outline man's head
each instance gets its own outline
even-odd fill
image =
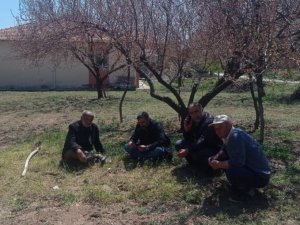
[[[149,125],[150,120],[149,115],[147,112],[139,112],[137,116],[137,121],[139,125],[143,128],[147,128]]]
[[[82,113],[81,117],[81,121],[84,127],[90,127],[92,124],[93,118],[94,120],[95,115],[94,113],[88,110],[84,110]]]
[[[188,109],[188,113],[191,118],[191,120],[195,122],[199,122],[201,119],[203,111],[203,109],[202,105],[196,102],[189,104],[187,111]]]
[[[221,138],[226,138],[228,135],[232,127],[232,121],[230,117],[226,115],[219,115],[215,117],[213,121],[209,126],[213,126],[214,129],[217,135]]]

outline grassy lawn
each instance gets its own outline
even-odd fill
[[[118,106],[122,92],[109,92],[107,99],[96,101],[96,92],[0,92],[0,137],[0,174],[1,178],[0,191],[0,223],[11,221],[11,224],[30,224],[32,212],[44,217],[31,224],[60,224],[56,214],[51,214],[54,207],[65,215],[75,207],[79,205],[90,207],[91,211],[82,213],[81,217],[87,221],[81,223],[81,220],[67,224],[104,224],[126,224],[194,224],[300,224],[299,212],[300,166],[300,134],[299,103],[287,104],[281,99],[295,89],[296,85],[275,85],[266,87],[267,95],[265,99],[266,135],[264,148],[270,160],[274,172],[270,185],[262,190],[260,198],[246,203],[232,203],[228,201],[228,194],[225,187],[227,182],[225,175],[211,178],[188,167],[184,161],[175,156],[172,162],[161,162],[157,163],[147,162],[143,165],[136,164],[125,156],[122,147],[127,141],[135,125],[135,117],[138,111],[148,111],[153,118],[163,123],[174,144],[181,136],[176,132],[179,127],[179,122],[176,113],[166,105],[151,98],[146,91],[128,92],[123,108],[124,122],[120,125]],[[68,124],[78,119],[83,109],[90,109],[96,113],[95,123],[99,125],[100,137],[110,159],[103,167],[97,164],[89,168],[69,171],[59,166],[59,162]],[[236,124],[249,132],[254,121],[255,116],[250,93],[237,94],[224,92],[215,98],[205,109],[212,114],[227,114],[233,117]],[[31,159],[26,177],[21,177],[26,158],[33,149],[34,144],[42,140],[42,149]],[[99,209],[101,215],[91,209]],[[197,97],[204,92],[200,90]]]

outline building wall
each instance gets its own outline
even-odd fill
[[[76,61],[70,64],[61,63],[58,67],[54,67],[53,63],[49,60],[47,60],[41,65],[37,67],[30,64],[30,63],[23,60],[16,59],[14,51],[8,40],[0,40],[0,90],[57,90],[95,88],[95,80],[89,73],[88,69],[79,62]],[[122,89],[126,87],[128,69],[125,67],[109,75],[109,77],[105,83],[108,88]],[[136,76],[135,70],[131,66],[130,73],[130,87],[138,87],[135,80]],[[109,64],[115,62],[117,57],[113,52],[108,59]],[[126,62],[123,58],[118,64],[126,64]],[[110,64],[107,68],[103,68],[103,74],[106,73],[106,69],[110,68]]]
[[[127,83],[128,71],[128,67],[126,66],[125,67],[110,74],[109,78],[110,84],[117,88],[125,88]],[[131,65],[130,70],[130,76],[129,87],[138,87],[136,80],[137,78],[137,74],[134,68]],[[109,57],[109,62],[110,64],[118,60],[118,56],[117,54],[111,54]],[[118,65],[126,65],[126,60],[125,59],[123,56],[120,61],[118,61]]]
[[[89,82],[88,77],[88,71],[82,64],[74,62],[72,65],[61,65],[56,68],[53,65],[49,60],[45,62],[42,66],[36,67],[15,58],[14,55],[14,51],[10,45],[10,42],[6,40],[0,40],[0,89],[69,89],[77,89],[84,88],[88,87]]]

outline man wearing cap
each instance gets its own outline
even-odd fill
[[[234,127],[231,118],[226,115],[220,115],[216,117],[211,125],[214,129],[219,137],[222,138],[224,145],[224,151],[221,151],[214,156],[209,158],[209,165],[214,169],[225,169],[226,176],[232,186],[232,190],[241,197],[246,197],[249,193],[253,193],[256,188],[261,188],[265,186],[269,183],[271,172],[267,159],[261,147],[257,141],[243,130]],[[227,155],[226,159],[220,157],[226,155]]]
[[[222,141],[216,134],[213,128],[208,125],[213,122],[214,117],[207,113],[208,112],[203,112],[203,107],[198,103],[192,103],[187,107],[188,115],[184,122],[184,126],[183,135],[184,139],[177,141],[175,147],[178,152],[178,157],[185,157],[188,162],[192,165],[196,166],[207,171],[211,170],[208,164],[208,158],[216,154],[220,149],[222,145]]]
[[[128,143],[124,147],[125,151],[133,158],[142,161],[149,159],[157,159],[163,157],[172,157],[172,150],[170,146],[170,139],[165,133],[162,126],[157,122],[149,117],[148,112],[140,112],[137,116],[137,124],[133,133]]]
[[[105,161],[105,156],[101,155],[104,153],[104,149],[100,141],[99,134],[99,130],[96,124],[92,123],[95,115],[92,111],[84,110],[81,116],[81,119],[69,125],[69,127],[64,146],[62,154],[62,160],[67,163],[73,161],[74,159],[77,160],[83,164],[88,164],[94,160],[98,159],[101,161]],[[97,155],[91,154],[94,146],[97,153]]]

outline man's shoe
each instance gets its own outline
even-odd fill
[[[238,194],[232,194],[228,199],[228,201],[235,203],[239,203],[246,202],[247,200],[247,199],[246,195]]]
[[[107,157],[103,155],[100,153],[94,155],[95,161],[96,162],[105,163]]]
[[[232,202],[238,203],[239,202],[244,202],[252,200],[256,195],[257,190],[253,188],[250,189],[246,192],[231,192],[231,195],[228,200]]]
[[[172,161],[173,156],[172,152],[165,152],[164,158],[168,161]]]

